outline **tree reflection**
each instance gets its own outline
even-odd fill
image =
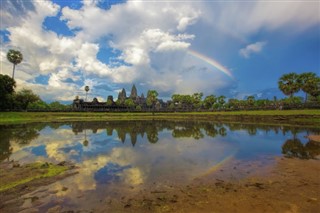
[[[314,141],[310,141],[304,145],[299,139],[293,138],[295,139],[290,139],[286,140],[284,144],[282,146],[282,154],[283,154],[287,157],[305,159],[313,159],[317,156],[320,155],[320,144]]]
[[[189,125],[185,127],[181,127],[179,126],[172,131],[172,136],[176,138],[185,137],[191,138],[189,137],[191,137],[197,140],[198,140],[204,137],[204,135],[201,131],[200,127],[194,126],[189,126]]]
[[[6,125],[0,126],[0,161],[2,161],[9,158],[12,152],[12,145],[13,143],[18,144],[22,146],[28,145],[31,141],[35,140],[39,135],[39,131],[40,131],[47,125],[45,124],[20,124],[18,125]]]
[[[9,159],[9,155],[10,156],[12,151],[11,149],[10,140],[12,136],[12,132],[7,128],[5,127],[1,127],[0,130],[0,136],[1,134],[0,141],[0,162],[6,159]]]
[[[31,141],[36,139],[39,135],[39,130],[38,132],[39,127],[34,126],[30,126],[25,124],[24,125],[20,125],[16,126],[11,131],[11,140],[13,140],[17,143],[21,145],[26,145],[30,143]]]
[[[153,143],[157,143],[159,139],[158,133],[164,130],[171,131],[172,136],[175,138],[181,138],[186,137],[198,140],[206,137],[227,136],[229,131],[233,131],[246,130],[248,135],[256,135],[258,131],[262,131],[267,134],[270,130],[276,134],[280,133],[287,134],[287,133],[295,135],[300,132],[305,131],[305,129],[297,127],[277,126],[260,125],[252,124],[235,123],[227,124],[218,123],[210,121],[206,121],[202,122],[198,121],[185,121],[155,120],[145,120],[141,121],[112,121],[106,122],[102,121],[86,122],[75,122],[71,124],[74,133],[77,134],[84,131],[86,129],[90,129],[94,134],[99,129],[105,129],[107,135],[112,136],[115,130],[120,142],[125,143],[128,139],[134,147],[138,141],[146,135],[148,142]],[[312,131],[319,131],[317,129],[311,130]]]
[[[220,135],[223,137],[227,135],[227,132],[225,127],[221,127],[218,132],[219,132],[219,136]]]

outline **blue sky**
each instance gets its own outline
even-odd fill
[[[240,98],[253,94],[257,94],[277,87],[277,81],[281,75],[291,72],[313,72],[320,75],[320,24],[319,1],[159,1],[117,1],[99,0],[71,1],[59,0],[47,1],[1,0],[1,74],[12,74],[12,65],[6,60],[6,54],[9,49],[18,49],[24,54],[24,61],[17,66],[15,77],[17,84],[17,89],[30,88],[48,102],[56,100],[67,102],[72,100],[77,95],[85,97],[84,86],[88,85],[91,89],[89,93],[90,98],[97,97],[102,101],[109,95],[117,96],[118,91],[124,88],[129,92],[133,83],[137,86],[138,92],[146,94],[148,89],[156,89],[162,98],[167,99],[174,93],[189,94],[202,91],[206,96],[212,94]],[[222,66],[234,77],[228,76],[222,71]],[[191,50],[204,58],[190,54]],[[280,92],[274,94],[280,96]]]

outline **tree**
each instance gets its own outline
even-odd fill
[[[217,99],[216,98],[214,95],[210,95],[206,97],[203,102],[205,107],[205,108],[209,109],[212,108]]]
[[[132,99],[129,99],[125,100],[125,106],[131,108],[135,107],[135,104],[133,100]]]
[[[46,110],[50,108],[47,103],[41,100],[38,100],[38,101],[28,104],[28,108],[27,106],[28,109],[41,110]]]
[[[112,94],[111,96],[110,94],[107,98],[106,106],[107,105],[108,106],[112,106],[114,103]]]
[[[0,110],[12,108],[13,100],[14,89],[16,85],[16,84],[15,80],[7,75],[4,75],[0,74]]]
[[[90,88],[88,87],[90,86],[85,86],[86,96],[86,102],[87,100],[87,94]]]
[[[223,96],[219,96],[217,99],[219,106],[219,108],[223,108],[223,107],[225,103],[225,99],[226,97],[222,95]]]
[[[240,105],[240,104],[239,100],[235,99],[229,99],[228,102],[228,108],[233,109],[238,109]]]
[[[249,106],[253,106],[255,101],[255,97],[253,96],[248,96],[247,98],[247,102]]]
[[[194,93],[192,96],[192,103],[194,108],[199,109],[201,107],[202,103],[203,92],[202,94],[202,92],[200,93]]]
[[[289,96],[292,97],[294,93],[298,92],[300,90],[299,75],[298,75],[295,73],[287,73],[289,74],[285,74],[279,79],[278,84],[279,88],[284,94]]]
[[[49,108],[53,110],[63,110],[68,108],[69,107],[65,105],[60,103],[61,102],[55,101],[53,103],[52,101],[49,105]]]
[[[305,104],[307,101],[308,94],[315,97],[319,95],[320,95],[320,78],[316,76],[316,74],[311,72],[307,72],[299,75],[299,82],[301,86],[301,90],[305,92],[306,93],[305,100]]]
[[[15,66],[20,63],[22,62],[23,58],[23,56],[21,52],[16,50],[10,49],[7,54],[7,58],[12,64],[13,62],[13,66],[12,79],[14,79]]]
[[[147,104],[148,106],[152,106],[154,109],[154,106],[157,100],[158,92],[155,90],[149,90],[147,94]]]
[[[23,89],[16,93],[15,98],[16,106],[19,108],[26,110],[29,104],[40,100],[39,96],[33,93],[33,91],[28,89]]]

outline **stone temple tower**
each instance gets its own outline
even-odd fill
[[[130,98],[134,100],[137,98],[137,90],[134,84],[133,85],[131,91]]]

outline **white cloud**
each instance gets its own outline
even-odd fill
[[[246,58],[250,58],[250,57],[252,54],[261,52],[264,47],[265,46],[267,42],[263,41],[264,42],[258,42],[251,44],[247,45],[246,47],[239,50],[239,54],[243,57]]]
[[[9,48],[19,49],[24,54],[24,61],[17,66],[16,79],[23,85],[37,89],[42,97],[49,97],[56,100],[69,100],[85,85],[80,83],[65,83],[66,78],[85,83],[86,79],[98,78],[110,84],[130,84],[135,83],[142,85],[144,89],[157,89],[161,92],[186,92],[190,93],[200,91],[211,93],[223,88],[232,87],[235,83],[207,64],[189,58],[186,53],[190,47],[203,51],[207,55],[212,56],[211,51],[216,49],[215,44],[225,44],[230,37],[224,37],[227,35],[247,44],[247,38],[261,30],[269,31],[280,30],[293,34],[309,28],[319,23],[319,2],[270,2],[264,1],[231,3],[195,1],[191,2],[167,1],[154,2],[134,1],[113,5],[108,10],[97,7],[97,0],[84,1],[84,5],[78,10],[67,7],[61,8],[57,5],[49,1],[34,1],[29,4],[24,3],[19,10],[12,2],[22,2],[20,1],[6,1],[6,11],[1,7],[1,29],[5,28],[10,32],[10,42],[3,45],[1,52],[1,73],[11,74],[12,66],[6,59],[5,55]],[[43,28],[42,24],[47,17],[56,16],[61,11],[61,20],[66,21],[68,27],[75,30],[75,36],[65,37]],[[106,45],[121,53],[117,61],[110,64],[97,58],[99,51]],[[261,52],[267,42],[256,42],[243,48],[238,53],[247,59],[253,54]],[[48,85],[35,84],[35,78],[40,75],[49,76]],[[14,14],[19,14],[16,22],[13,18]],[[221,48],[219,54],[227,51]]]
[[[319,2],[315,1],[271,1],[257,0],[259,1],[238,2],[226,3],[202,2],[200,6],[202,17],[200,18],[210,26],[207,32],[209,34],[211,29],[219,29],[219,31],[240,40],[245,41],[247,37],[261,30],[271,31],[276,30],[287,30],[287,32],[291,34],[302,31],[320,23],[319,10]]]

